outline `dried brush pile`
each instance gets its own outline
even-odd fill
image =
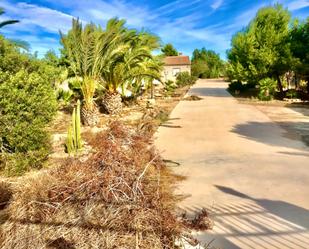
[[[202,100],[202,98],[196,95],[191,95],[186,97],[182,100],[189,101],[197,101]]]
[[[174,195],[175,184],[180,178],[171,173],[153,147],[149,136],[129,131],[119,123],[112,123],[108,131],[96,135],[91,144],[96,151],[84,162],[74,159],[67,160],[62,166],[23,179],[18,186],[11,203],[8,208],[9,218],[2,226],[2,241],[0,241],[0,248],[4,249],[55,248],[59,249],[110,248],[118,249],[123,248],[144,248],[161,249],[175,248],[175,242],[187,236],[188,230],[184,224],[175,214],[176,204],[180,198]]]

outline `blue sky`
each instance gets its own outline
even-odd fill
[[[6,27],[0,30],[6,37],[25,40],[31,45],[32,51],[37,51],[40,57],[49,49],[57,51],[60,46],[59,41],[59,30],[65,32],[70,28],[72,17],[78,17],[85,22],[91,21],[104,25],[108,19],[115,16],[126,19],[129,27],[148,30],[160,36],[163,43],[172,43],[177,49],[190,56],[195,47],[216,50],[224,59],[226,51],[229,47],[232,35],[244,27],[255,15],[257,10],[261,7],[279,2],[289,9],[293,17],[304,19],[309,15],[309,0],[280,0],[276,1],[268,0],[179,0],[172,1],[160,0],[153,1],[127,0],[27,0],[20,1],[10,0],[0,0],[0,6],[4,8],[6,13],[0,17],[0,21],[10,18],[21,20],[20,23]]]

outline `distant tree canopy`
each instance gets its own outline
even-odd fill
[[[161,50],[162,52],[165,56],[177,56],[179,53],[178,52],[171,43],[166,44]]]
[[[224,68],[224,63],[220,58],[219,54],[218,54],[211,50],[207,50],[204,48],[200,49],[196,49],[193,51],[192,62],[192,75],[193,75],[200,78],[216,78],[221,77],[219,76],[223,74]]]
[[[291,50],[292,54],[296,60],[295,62],[294,69],[297,75],[301,78],[308,82],[307,85],[307,90],[309,93],[309,16],[305,22],[296,22],[291,30],[290,34],[290,38]]]
[[[290,23],[291,19],[289,11],[278,4],[274,6],[261,8],[257,13],[255,17],[246,28],[236,34],[232,39],[232,47],[227,54],[229,63],[227,72],[230,79],[234,80],[250,82],[258,82],[266,78],[276,79],[279,91],[283,97],[283,91],[282,76],[287,72],[293,70],[305,77],[308,71],[309,28],[308,19],[306,23],[296,23],[291,30]]]

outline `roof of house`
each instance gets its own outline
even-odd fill
[[[191,63],[189,56],[185,56],[181,55],[179,56],[168,56],[164,58],[164,64],[167,65],[190,65]]]

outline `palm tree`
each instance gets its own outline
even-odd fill
[[[108,112],[112,114],[117,113],[121,110],[122,104],[121,93],[124,88],[133,88],[137,89],[144,81],[153,78],[159,78],[160,66],[151,54],[152,50],[159,47],[159,39],[155,36],[144,31],[139,33],[135,30],[126,28],[124,20],[113,18],[107,22],[105,30],[100,27],[93,24],[88,24],[83,28],[81,23],[77,20],[73,19],[72,24],[72,28],[67,35],[61,34],[61,39],[70,67],[75,75],[82,78],[82,89],[84,100],[82,111],[82,117],[86,122],[94,123],[94,119],[97,109],[93,101],[93,97],[95,92],[95,84],[101,84],[105,89],[105,94],[103,100],[103,104]]]
[[[0,28],[4,27],[4,26],[16,23],[20,22],[17,20],[8,20],[0,22]],[[3,8],[0,7],[0,15],[4,14],[5,13]]]
[[[125,20],[111,19],[108,23],[103,37],[107,37],[110,39],[102,39],[103,42],[100,46],[104,47],[103,53],[97,57],[102,59],[99,63],[101,70],[101,79],[104,84],[106,91],[105,95],[103,99],[103,104],[108,112],[112,114],[120,112],[122,106],[120,93],[125,89],[134,89],[133,94],[137,93],[137,91],[141,86],[144,81],[150,78],[160,78],[160,74],[154,70],[154,59],[151,53],[152,50],[159,47],[159,39],[155,36],[145,32],[138,33],[136,30],[129,30],[124,27]]]
[[[98,74],[93,69],[95,57],[94,56],[96,41],[97,37],[99,33],[97,27],[93,24],[88,24],[83,28],[81,22],[77,19],[72,19],[72,28],[67,35],[60,33],[61,37],[61,42],[64,48],[64,52],[68,60],[68,63],[76,78],[80,77],[82,79],[80,82],[80,87],[82,91],[83,97],[83,103],[81,111],[82,120],[85,125],[91,126],[96,125],[99,121],[99,114],[98,109],[93,99],[98,79]]]

